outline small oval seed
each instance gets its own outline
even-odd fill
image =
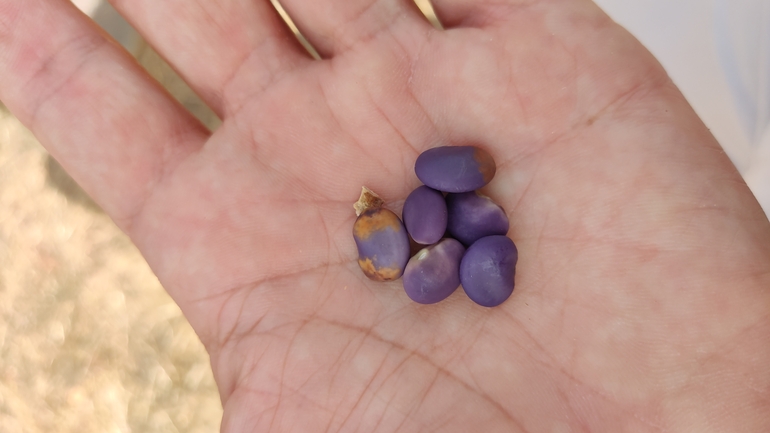
[[[470,246],[463,258],[460,267],[460,279],[464,290],[470,299],[478,304],[487,307],[493,307],[499,305],[509,297],[514,289],[515,268],[518,258],[518,251],[512,240],[504,236],[491,236],[480,239]]]
[[[404,290],[413,301],[423,304],[429,304],[436,303],[450,296],[460,286],[459,268],[465,249],[459,241],[447,237],[434,245],[425,248],[412,257],[407,264],[403,279]]]
[[[482,149],[472,146],[445,146],[427,150],[418,157],[415,166],[415,172],[418,178],[426,185],[436,190],[453,193],[468,192],[481,188],[492,180],[496,171],[496,165],[491,155]]]
[[[448,215],[448,221],[447,228],[451,236],[468,246],[472,244],[477,240],[487,236],[508,234],[509,226],[509,220],[503,209],[488,197],[481,195],[476,192],[469,192],[456,194],[448,194],[446,200]]]
[[[417,243],[425,245],[433,244],[439,241],[443,236],[446,230],[447,224],[447,208],[445,200],[443,196],[440,192],[425,186],[420,186],[413,191],[407,198],[404,204],[402,215],[403,215],[403,221],[409,234]]]

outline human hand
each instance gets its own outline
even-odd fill
[[[0,97],[135,242],[208,348],[225,411],[222,431],[505,431],[559,432],[578,431],[767,431],[770,427],[768,392],[770,385],[770,225],[732,165],[650,54],[588,1],[434,1],[448,31],[436,31],[406,2],[398,0],[283,1],[291,16],[327,60],[310,61],[265,1],[233,0],[206,2],[138,0],[114,2],[225,121],[211,135],[68,3],[49,0],[0,0]],[[358,268],[352,235],[353,204],[363,183],[396,205],[417,183],[412,166],[419,152],[433,146],[470,144],[485,146],[498,162],[498,173],[486,191],[507,209],[520,255],[515,294],[499,308],[476,307],[460,290],[440,304],[425,306],[410,302],[397,283],[368,282]]]

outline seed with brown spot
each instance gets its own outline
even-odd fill
[[[401,220],[390,210],[384,208],[368,209],[360,215],[354,224],[353,233],[359,255],[358,262],[360,267],[368,278],[377,281],[392,281],[400,277],[409,259],[410,249],[409,238]]]
[[[430,149],[424,152],[418,157],[415,166],[415,172],[418,178],[427,186],[440,191],[452,193],[457,193],[473,191],[482,187],[491,181],[496,171],[496,165],[490,154],[479,148],[472,146],[447,146]]]

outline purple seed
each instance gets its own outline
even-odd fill
[[[512,240],[504,236],[489,236],[478,240],[467,249],[460,266],[460,279],[464,290],[470,299],[478,304],[487,307],[494,307],[505,301],[511,294],[514,288],[515,267],[518,259],[518,251]]]
[[[358,264],[369,279],[377,281],[392,281],[398,279],[403,273],[406,264],[409,259],[410,247],[408,235],[401,221],[396,214],[389,210],[382,208],[375,208],[364,211],[357,219],[354,225],[353,232],[359,255]]]
[[[404,273],[403,284],[406,293],[413,301],[423,304],[429,304],[436,303],[446,298],[454,292],[460,285],[459,268],[465,249],[461,243],[451,238],[447,238],[434,245],[424,248],[409,260]]]
[[[446,198],[448,213],[448,223],[447,228],[451,236],[468,246],[481,238],[494,235],[505,235],[509,229],[509,220],[503,209],[488,197],[473,192],[454,194],[448,194]]]
[[[430,149],[424,152],[418,157],[415,166],[416,175],[424,184],[436,190],[453,193],[467,192],[479,189],[491,181],[495,174],[496,168],[493,158],[484,150],[471,146],[447,146]]]
[[[403,211],[403,220],[409,234],[417,243],[425,245],[433,244],[439,241],[443,236],[446,230],[447,224],[447,208],[445,200],[443,196],[440,192],[425,186],[420,186],[413,191],[407,198],[404,204]]]

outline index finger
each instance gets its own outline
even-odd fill
[[[0,0],[0,99],[34,134],[71,175],[124,230],[129,230],[132,218],[139,212],[154,188],[177,163],[200,147],[208,136],[206,129],[166,93],[129,55],[68,1],[34,0]]]

